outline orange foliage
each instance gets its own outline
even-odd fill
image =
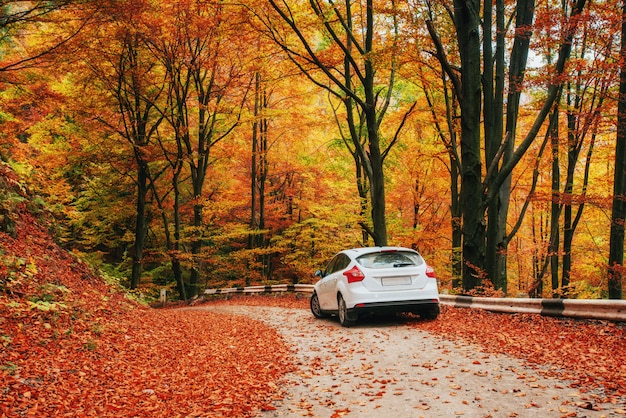
[[[14,234],[0,232],[0,376],[0,416],[57,416],[64,415],[123,416],[248,416],[267,406],[277,394],[276,380],[291,369],[287,349],[277,332],[249,319],[211,313],[180,310],[155,310],[142,307],[106,284],[85,265],[56,245],[36,218],[28,213],[25,202],[13,207]],[[4,188],[18,181],[8,173],[3,173]]]

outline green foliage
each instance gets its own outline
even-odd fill
[[[37,300],[35,301],[28,301],[28,305],[30,309],[35,309],[44,312],[48,312],[52,311],[54,312],[68,308],[64,303],[58,302]]]
[[[83,180],[83,189],[78,194],[72,205],[72,210],[68,211],[69,221],[68,235],[64,240],[72,240],[84,250],[92,251],[123,252],[133,243],[133,230],[135,222],[134,211],[135,206],[133,194],[134,186],[132,182],[106,167],[98,167],[98,175]]]
[[[53,301],[57,299],[57,298],[61,298],[66,294],[70,292],[68,288],[62,285],[58,285],[53,283],[46,283],[40,287],[41,294],[39,298],[43,301]]]
[[[7,347],[12,341],[12,337],[5,335],[0,335],[0,345],[3,347]]]
[[[5,185],[1,184],[3,180],[0,177],[0,231],[8,234],[14,238],[18,237],[15,224],[19,210],[19,206],[25,201],[25,198],[5,188]]]
[[[67,307],[63,300],[65,294],[71,292],[68,288],[62,285],[58,285],[53,283],[46,283],[39,287],[40,293],[29,300],[27,302],[29,308],[45,312],[54,312],[66,309]]]
[[[22,257],[8,256],[0,252],[1,257],[2,255],[2,265],[7,271],[6,275],[0,276],[0,292],[10,293],[15,289],[22,285],[30,278],[37,274],[38,270],[36,264],[31,260]]]
[[[125,268],[124,262],[117,265],[110,264],[104,261],[104,253],[95,251],[94,252],[82,253],[77,253],[80,259],[86,262],[95,270],[99,272],[99,276],[103,278],[106,284],[115,289],[120,289],[124,286],[122,284],[126,281],[129,273]]]
[[[171,266],[171,262],[165,261],[153,267],[147,267],[144,271],[144,275],[148,275],[151,279],[152,283],[162,287],[170,285],[173,280],[173,275]]]
[[[567,287],[559,289],[558,293],[566,294],[568,298],[575,299],[606,299],[608,295],[607,289],[600,286],[594,285],[584,278],[580,280],[574,281]]]
[[[14,375],[16,374],[18,370],[18,366],[14,363],[10,362],[8,362],[0,366],[0,370],[10,375]]]
[[[325,220],[318,218],[310,218],[301,222],[293,224],[280,235],[272,239],[273,248],[279,256],[286,270],[292,275],[295,283],[309,283],[313,281],[313,274],[316,269],[323,268],[338,251],[355,246],[359,246],[358,237],[359,232],[358,227],[352,228],[343,224],[338,224],[330,220]]]
[[[95,341],[91,340],[90,340],[86,342],[85,342],[83,346],[84,350],[88,351],[92,351],[96,350],[97,346],[97,344]]]

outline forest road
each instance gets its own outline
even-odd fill
[[[350,328],[342,328],[336,319],[315,319],[308,310],[290,308],[235,305],[204,305],[201,309],[240,315],[247,315],[278,330],[291,348],[298,370],[285,376],[281,385],[282,399],[274,402],[275,410],[259,413],[262,418],[307,416],[316,417],[391,417],[395,418],[416,417],[542,417],[623,417],[619,406],[599,403],[592,397],[569,387],[568,382],[543,378],[538,371],[516,359],[502,355],[489,355],[476,346],[445,339],[419,329],[421,320],[406,318],[376,318],[358,323]]]

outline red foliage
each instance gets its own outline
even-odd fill
[[[28,212],[25,203],[17,203],[12,208],[11,218],[13,233],[0,232],[0,400],[0,417],[29,415],[34,416],[247,416],[263,409],[278,395],[277,380],[291,369],[288,349],[276,331],[250,319],[220,314],[179,309],[154,310],[141,306],[106,284],[86,266],[55,244],[35,217]]]
[[[439,320],[419,323],[419,328],[442,335],[446,338],[461,339],[477,344],[486,352],[496,354],[504,353],[523,360],[546,376],[572,381],[570,387],[576,387],[585,392],[599,390],[608,401],[626,395],[626,352],[623,348],[626,344],[626,331],[623,326],[608,322],[595,322],[554,318],[528,314],[499,314],[476,309],[472,310],[443,306]]]

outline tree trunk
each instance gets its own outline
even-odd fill
[[[387,238],[385,188],[383,169],[383,157],[380,146],[378,114],[376,110],[376,96],[375,73],[371,56],[366,56],[364,64],[365,70],[365,80],[364,84],[365,104],[363,111],[365,115],[367,125],[369,149],[369,156],[371,168],[371,176],[370,180],[371,190],[372,219],[374,235],[373,239],[376,246],[387,246]],[[367,0],[367,8],[366,15],[367,27],[365,43],[365,50],[369,53],[373,51],[374,25],[374,19],[373,0]]]
[[[139,285],[143,269],[143,253],[147,234],[148,222],[146,212],[146,198],[148,190],[148,178],[149,176],[147,163],[137,156],[138,169],[137,176],[137,191],[136,214],[135,237],[135,243],[133,253],[133,261],[130,288],[135,290]]]
[[[468,290],[473,289],[484,276],[485,244],[485,225],[482,187],[481,138],[481,45],[479,33],[480,21],[478,13],[480,9],[480,2],[475,0],[464,1],[454,0],[455,11],[454,18],[456,27],[462,69],[460,102],[461,114],[461,134],[460,143],[462,167],[461,172],[461,187],[460,198],[462,207],[463,261],[463,289]]]
[[[573,207],[574,177],[579,155],[579,148],[577,136],[582,134],[576,131],[576,116],[570,111],[568,111],[568,154],[568,162],[565,187],[563,192],[564,202],[563,246],[561,286],[564,290],[568,288],[572,259],[571,253],[574,234],[573,215]],[[568,103],[568,107],[573,105],[575,109],[581,110],[579,105]]]
[[[172,269],[177,286],[180,300],[187,300],[187,289],[183,277],[180,259],[181,245],[181,228],[180,205],[179,174],[182,168],[182,153],[179,147],[179,159],[177,164],[177,168],[175,172],[172,180],[174,195],[173,215],[174,221],[174,232],[173,253],[170,257],[172,265]]]
[[[460,201],[458,180],[459,176],[458,170],[458,166],[456,162],[451,162],[451,205],[450,209],[451,213],[452,235],[452,284],[454,289],[462,286],[462,268],[463,264],[462,259],[462,235],[461,220],[462,214]]]
[[[608,274],[608,293],[610,299],[622,299],[624,269],[623,265],[624,251],[624,223],[626,219],[626,204],[625,200],[626,190],[626,18],[626,3],[624,3],[622,13],[622,34],[620,55],[621,61],[619,98],[618,105],[618,114],[614,179],[614,186],[611,222]]]
[[[558,126],[559,116],[559,106],[556,106],[550,118],[549,135],[551,140],[552,160],[552,199],[551,204],[550,227],[551,231],[549,241],[547,258],[548,256],[550,264],[552,295],[554,297],[558,297],[556,291],[559,286],[559,256],[558,251],[560,243],[560,224],[559,220],[561,211],[560,194],[560,163],[559,154],[560,150],[559,143],[559,130]]]
[[[267,95],[263,86],[260,73],[257,73],[255,77],[255,92],[254,111],[255,119],[252,128],[252,136],[251,187],[251,213],[249,226],[251,231],[249,235],[248,244],[248,249],[260,248],[265,246],[265,234],[262,232],[265,227],[265,185],[267,177],[267,145],[268,123],[267,119],[263,116],[268,105]],[[270,267],[268,257],[260,253],[257,260],[261,266],[261,270],[259,273],[262,278],[269,276]],[[246,285],[249,287],[251,276],[246,278]]]
[[[492,41],[493,37],[492,6],[491,2],[484,2],[483,44],[484,90],[484,113],[485,159],[488,165],[494,164],[494,170],[497,165],[498,153],[504,136],[503,132],[504,84],[504,53],[505,49],[504,38],[505,31],[504,4],[503,0],[497,0],[495,13],[496,19],[496,46],[495,53],[493,52]],[[506,230],[506,217],[508,201],[508,190],[505,184],[502,188],[504,195],[490,203],[488,210],[485,269],[487,275],[496,289],[502,289],[506,294],[506,256],[500,248],[501,243],[505,240]]]
[[[533,24],[535,5],[535,0],[518,0],[516,7],[516,26],[515,37],[511,53],[508,79],[509,85],[509,91],[506,103],[506,122],[505,127],[506,137],[504,145],[499,141],[490,147],[492,155],[487,160],[490,167],[498,167],[496,146],[503,146],[502,165],[506,164],[512,157],[517,131],[517,125],[521,95],[532,33],[529,29]],[[487,246],[487,266],[489,277],[492,281],[495,288],[507,293],[507,256],[508,244],[512,238],[512,234],[507,234],[507,225],[509,204],[511,191],[511,175],[509,174],[499,188],[498,192],[494,193],[495,199],[489,203],[489,216]],[[503,37],[505,29],[504,14],[504,5],[497,2],[497,22],[498,28],[497,39],[498,51],[504,51],[505,45]],[[504,85],[499,85],[495,102],[498,106],[495,111],[495,115],[503,115],[502,110],[504,106],[503,93]],[[504,78],[504,56],[501,52],[496,61],[498,67],[496,79],[500,82],[500,78]],[[488,188],[492,187],[490,182],[493,178],[488,172],[486,180]],[[503,137],[502,123],[494,125],[499,128],[499,138]]]
[[[376,115],[374,111],[368,118],[368,127],[370,160],[372,172],[370,181],[371,189],[372,220],[374,235],[373,237],[375,246],[387,246],[386,210],[385,212],[385,192],[383,168],[383,158],[380,151],[379,140],[377,126],[370,126],[376,122]]]
[[[201,203],[203,186],[204,186],[204,171],[200,172],[199,169],[193,184],[194,195],[195,197],[193,207],[193,226],[194,232],[192,237],[191,248],[192,263],[189,287],[189,297],[194,297],[198,295],[199,289],[199,280],[201,272],[202,261],[201,256],[201,252],[203,241],[202,227],[203,225],[203,204]]]

